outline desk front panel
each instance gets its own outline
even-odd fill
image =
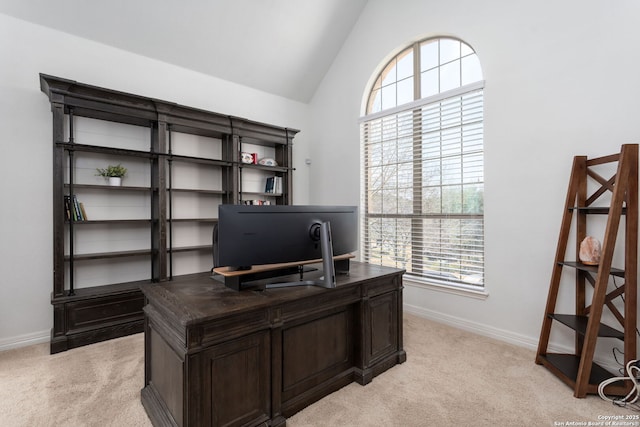
[[[307,400],[314,394],[321,394],[324,387],[340,378],[351,374],[354,363],[354,351],[357,340],[354,336],[354,328],[355,312],[353,304],[334,309],[321,315],[316,315],[283,327],[281,330],[276,330],[272,332],[281,334],[282,370],[281,396],[284,415],[288,415],[288,408],[295,407],[296,402]]]

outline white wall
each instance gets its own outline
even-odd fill
[[[640,143],[640,86],[638,81],[640,34],[637,28],[640,4],[633,0],[609,2],[599,0],[489,1],[461,0],[442,2],[418,0],[370,0],[311,103],[312,120],[310,189],[313,203],[359,203],[359,126],[363,97],[368,92],[371,79],[394,53],[412,42],[429,36],[448,35],[460,38],[475,49],[482,63],[485,79],[485,210],[486,299],[476,299],[406,285],[404,299],[407,308],[423,315],[533,348],[537,345],[572,159],[574,155],[600,156],[618,151],[622,143]],[[560,301],[560,308],[572,312],[572,280],[568,280]],[[556,345],[573,345],[566,337],[552,337]]]
[[[308,202],[308,175],[304,160],[309,154],[308,109],[306,105],[113,48],[25,22],[0,14],[0,122],[2,126],[2,153],[0,163],[4,178],[0,182],[0,341],[0,350],[11,347],[48,339],[52,321],[52,307],[49,302],[52,285],[52,137],[49,101],[39,86],[39,73],[45,73],[89,84],[175,102],[190,106],[302,130],[295,139],[294,152],[294,201],[299,204]]]

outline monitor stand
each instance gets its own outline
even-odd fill
[[[326,288],[336,288],[335,273],[335,267],[333,257],[333,247],[331,237],[330,222],[324,222],[319,225],[320,240],[322,259],[323,276],[317,280],[304,280],[298,281],[266,284],[265,288],[268,289],[299,286],[318,286]]]

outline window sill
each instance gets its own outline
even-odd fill
[[[472,286],[458,285],[452,285],[443,283],[429,282],[405,275],[403,279],[404,284],[414,287],[441,292],[457,295],[468,297],[476,299],[485,300],[490,295],[486,289]]]

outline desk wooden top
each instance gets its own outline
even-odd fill
[[[340,292],[351,285],[355,286],[365,281],[382,277],[403,274],[405,270],[351,261],[349,275],[336,275],[336,288],[328,289],[316,286],[304,286],[258,290],[249,290],[235,291],[226,287],[223,283],[210,277],[210,274],[206,273],[178,277],[171,281],[140,285],[141,290],[151,305],[157,307],[179,323],[186,326],[193,323],[206,321],[256,309],[262,308],[325,293]]]

